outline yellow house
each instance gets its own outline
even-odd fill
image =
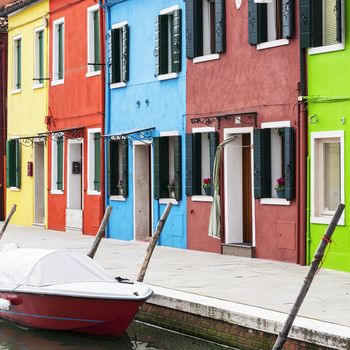
[[[49,41],[48,24],[49,0],[38,1],[24,1],[20,7],[15,5],[8,7],[8,133],[6,165],[7,175],[7,214],[13,205],[17,204],[17,209],[11,222],[18,225],[46,225],[47,199],[47,147],[45,139],[38,134],[46,132],[45,118],[48,114],[48,45]]]

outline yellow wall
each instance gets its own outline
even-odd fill
[[[16,137],[34,136],[40,132],[46,132],[45,116],[48,114],[48,87],[49,81],[45,80],[41,88],[33,89],[34,67],[34,30],[45,25],[44,17],[48,16],[49,6],[49,0],[43,0],[26,7],[10,16],[9,14],[8,51],[8,139]],[[13,204],[17,204],[17,210],[10,223],[21,225],[32,225],[34,222],[34,177],[27,176],[27,162],[34,162],[34,147],[30,145],[25,146],[21,144],[21,189],[7,189],[7,213],[10,210]],[[13,47],[14,45],[13,38],[21,34],[22,46],[22,68],[21,91],[15,93],[13,85]],[[48,27],[44,26],[44,76],[48,78],[48,45],[49,41],[48,32]],[[45,209],[47,205],[47,147],[45,146],[44,156],[45,160],[45,173],[44,171],[45,185],[43,189],[45,195]],[[47,219],[47,208],[46,210],[45,216]]]

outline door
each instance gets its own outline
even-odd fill
[[[134,216],[134,236],[135,240],[145,241],[149,240],[152,234],[152,211],[151,180],[151,145],[147,144],[134,144]]]
[[[68,140],[68,163],[67,170],[68,188],[67,199],[66,222],[66,228],[76,230],[82,230],[82,222],[83,224],[82,215],[82,173],[83,169],[82,158],[82,141]]]
[[[242,137],[242,188],[242,204],[243,226],[243,243],[252,244],[252,190],[251,167],[251,138],[250,134],[243,134]]]
[[[45,147],[44,142],[34,142],[34,224],[43,225],[45,222],[45,185],[44,181],[45,177],[44,162],[44,153]]]

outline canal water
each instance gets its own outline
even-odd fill
[[[96,350],[173,350],[225,350],[233,348],[223,346],[173,332],[138,322],[134,322],[129,328],[127,333],[121,338],[99,338],[78,334],[37,330],[25,328],[0,320],[0,350]]]

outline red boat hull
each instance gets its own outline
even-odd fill
[[[11,301],[12,305],[11,309],[7,311],[0,310],[0,318],[7,320],[12,321],[25,326],[53,330],[70,331],[86,333],[95,335],[120,336],[125,332],[129,325],[133,320],[139,308],[144,302],[144,300],[118,300],[63,296],[22,293],[10,294],[4,293],[0,293],[0,297]]]

